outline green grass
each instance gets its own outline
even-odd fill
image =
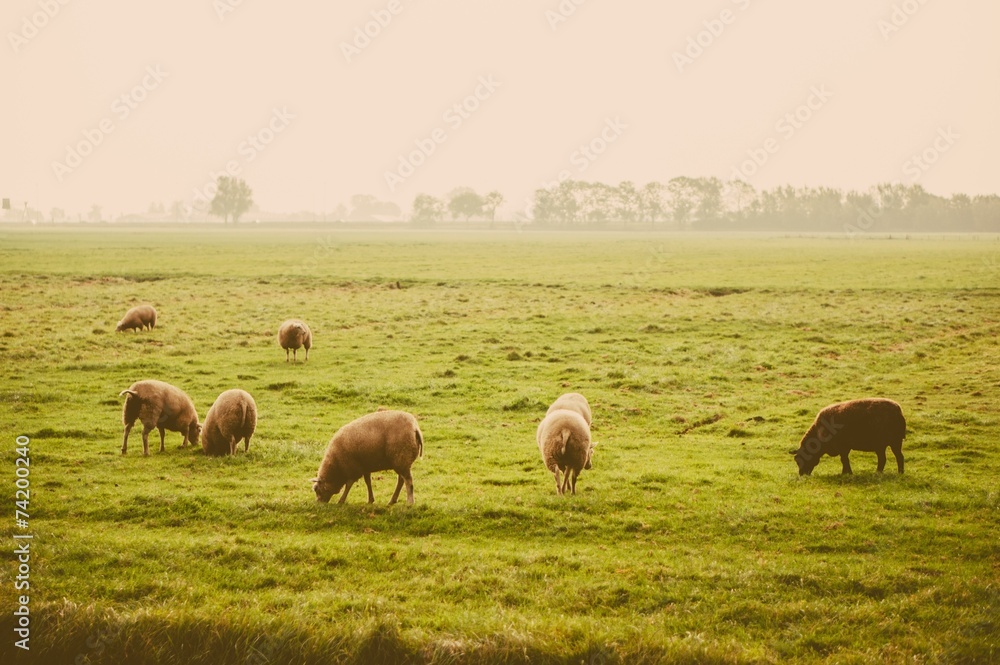
[[[995,238],[867,239],[621,235],[330,232],[317,229],[0,231],[0,488],[13,497],[15,436],[31,436],[32,648],[28,660],[12,646],[13,557],[0,563],[0,662],[238,664],[352,662],[522,663],[785,662],[1000,662],[1000,444],[997,439],[1000,378],[1000,243]],[[237,386],[253,393],[261,415],[249,454],[218,460],[179,446],[182,436],[168,432],[167,452],[143,458],[137,431],[122,458],[119,390],[142,378],[160,378],[186,389],[203,415],[219,392]],[[316,504],[310,486],[327,442],[339,426],[382,405],[417,414],[426,439],[425,456],[413,466],[416,506],[385,506],[396,479],[379,473],[374,507],[356,486],[346,506]],[[864,395],[899,400],[907,417],[906,474],[875,475],[875,455],[853,454],[854,477],[841,477],[839,460],[828,458],[801,480],[789,455],[821,406]],[[558,498],[533,439],[548,402],[567,390],[584,392],[594,408],[595,468],[580,475],[576,497]],[[310,323],[315,339],[309,363],[287,364],[275,338],[279,322],[294,315]],[[114,334],[114,324],[129,305],[152,302],[161,315],[153,332]],[[0,528],[6,550],[15,532],[11,515]]]

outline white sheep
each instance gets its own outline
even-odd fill
[[[124,437],[121,451],[122,455],[126,454],[129,434],[137,418],[143,423],[143,455],[149,455],[148,435],[154,428],[158,429],[160,437],[160,453],[165,451],[164,436],[166,430],[184,433],[183,447],[197,442],[200,431],[200,427],[196,410],[193,402],[182,390],[165,382],[154,380],[145,380],[134,383],[127,389],[122,391],[118,396],[127,395],[123,408]]]
[[[206,415],[201,434],[201,444],[205,454],[216,456],[235,454],[240,440],[243,439],[245,446],[244,451],[248,451],[250,439],[254,433],[257,421],[257,408],[253,397],[245,391],[238,389],[231,389],[220,394]]]
[[[302,321],[297,319],[290,319],[283,322],[279,329],[278,336],[278,340],[281,347],[286,350],[286,362],[288,362],[288,350],[292,349],[293,361],[297,360],[296,353],[299,348],[305,347],[305,360],[308,361],[309,351],[312,345],[312,333],[308,325]]]
[[[369,503],[375,503],[371,482],[371,473],[391,469],[397,473],[399,479],[389,504],[395,504],[405,483],[407,493],[407,503],[412,505],[414,501],[411,465],[423,453],[423,437],[415,417],[403,411],[386,410],[372,413],[357,419],[339,429],[329,443],[317,475],[312,481],[317,500],[325,503],[344,487],[339,503],[344,503],[352,486],[358,479],[363,477],[367,486]]]
[[[594,445],[591,441],[589,426],[583,416],[575,410],[560,409],[549,412],[539,425],[535,435],[545,466],[553,473],[558,495],[564,495],[568,489],[574,495],[577,478],[582,469],[592,469],[591,459]],[[560,481],[560,471],[565,475]]]
[[[141,305],[129,309],[124,316],[118,323],[116,327],[116,332],[121,332],[125,330],[143,330],[147,327],[151,330],[155,328],[157,317],[157,312],[151,305]]]

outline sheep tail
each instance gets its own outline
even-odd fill
[[[124,425],[130,425],[134,423],[139,416],[142,404],[141,399],[136,391],[125,389],[118,396],[126,395],[126,399],[124,404],[122,420]]]
[[[422,457],[423,453],[423,439],[422,434],[419,428],[415,428],[414,432],[418,446],[418,457]]]
[[[565,455],[568,441],[571,435],[570,429],[563,429],[561,433],[562,440],[562,444],[560,452],[560,456]]]

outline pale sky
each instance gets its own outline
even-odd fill
[[[54,206],[81,213],[97,202],[112,214],[145,211],[152,201],[192,203],[197,191],[230,165],[252,186],[257,204],[269,211],[329,210],[358,193],[395,201],[407,211],[416,193],[443,195],[459,185],[505,193],[507,214],[523,208],[531,191],[561,176],[606,182],[668,180],[679,175],[733,178],[736,168],[757,189],[786,184],[862,189],[884,181],[918,182],[935,194],[1000,192],[1000,39],[1000,3],[995,0],[720,0],[692,2],[641,0],[394,0],[278,3],[261,0],[189,0],[171,3],[136,0],[4,0],[0,13],[0,74],[4,96],[0,134],[0,195],[47,212]],[[375,17],[388,24],[367,26],[376,36],[346,55],[344,49]]]

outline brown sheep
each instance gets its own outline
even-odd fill
[[[202,427],[201,442],[203,450],[207,455],[218,456],[235,454],[240,440],[243,439],[245,446],[243,451],[248,452],[250,439],[254,433],[257,421],[257,409],[253,397],[245,391],[238,389],[231,389],[220,394],[208,412]]]
[[[155,328],[157,317],[157,312],[151,305],[140,305],[130,309],[118,323],[116,327],[116,332],[121,332],[125,330],[144,330],[147,326],[151,330]]]
[[[852,473],[848,457],[851,450],[875,452],[878,459],[877,472],[883,472],[886,461],[885,449],[890,447],[897,461],[898,473],[903,474],[904,460],[901,449],[906,433],[906,424],[899,404],[891,400],[879,398],[848,401],[831,405],[821,410],[813,423],[802,439],[799,448],[789,451],[794,457],[801,475],[810,475],[824,454],[841,458],[843,475]]]
[[[122,455],[126,455],[128,436],[136,420],[141,420],[143,427],[143,455],[148,456],[149,452],[148,435],[154,428],[158,429],[160,437],[160,452],[165,452],[164,435],[165,430],[180,432],[184,434],[183,447],[197,442],[200,431],[200,427],[196,410],[193,402],[182,390],[164,382],[155,380],[138,381],[118,395],[127,395],[123,408],[124,437],[121,451]]]
[[[536,439],[546,467],[554,474],[558,495],[564,495],[568,489],[574,495],[577,478],[582,469],[592,469],[592,454],[594,446],[590,437],[590,429],[582,414],[565,408],[549,412],[539,425],[536,434]],[[560,472],[564,472],[564,479],[560,482]]]
[[[305,350],[305,360],[308,361],[309,351],[312,345],[312,334],[309,326],[302,321],[297,319],[290,319],[283,322],[279,328],[278,341],[282,348],[286,350],[286,362],[288,362],[288,350],[292,349],[293,361],[297,360],[295,356],[298,349],[304,346]]]
[[[329,443],[317,475],[312,481],[317,500],[326,503],[343,488],[339,503],[344,503],[352,486],[358,479],[363,477],[367,486],[369,503],[375,503],[371,482],[371,473],[386,470],[394,470],[398,476],[397,484],[389,505],[395,504],[405,483],[407,494],[407,503],[412,505],[414,501],[411,465],[423,453],[423,437],[415,417],[407,412],[388,410],[372,413],[357,419],[339,429]]]
[[[581,393],[566,393],[557,398],[549,408],[546,415],[557,410],[564,409],[578,412],[584,419],[589,427],[592,425],[592,414],[590,406],[586,398]]]

